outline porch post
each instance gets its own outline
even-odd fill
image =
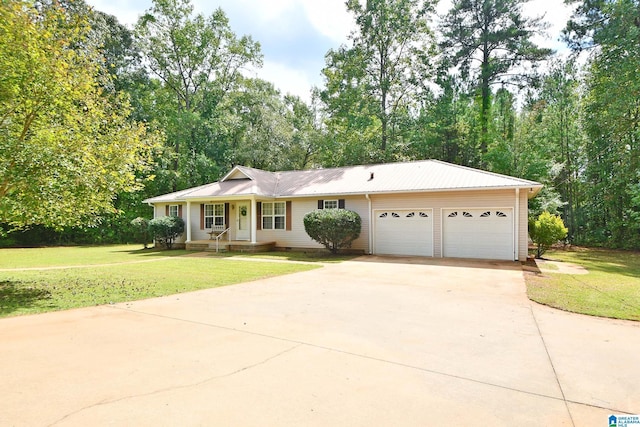
[[[186,212],[187,218],[186,222],[187,232],[187,237],[186,241],[187,243],[191,242],[191,202],[187,200],[187,207]]]
[[[257,204],[254,196],[251,199],[251,233],[250,231],[251,237],[251,243],[253,244],[257,243]]]

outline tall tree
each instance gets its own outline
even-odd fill
[[[135,173],[148,167],[153,141],[145,136],[145,128],[127,120],[129,105],[123,97],[106,95],[101,88],[100,54],[87,42],[88,27],[85,15],[71,13],[55,2],[35,6],[29,1],[0,2],[0,117],[0,222],[14,229],[37,224],[58,228],[90,222],[101,213],[114,210],[113,200],[119,192],[140,189]]]
[[[172,97],[165,99],[170,102],[164,105],[164,126],[167,136],[170,159],[168,165],[174,174],[170,186],[173,191],[180,187],[201,184],[210,177],[195,173],[199,169],[194,167],[203,162],[206,168],[215,169],[217,159],[212,159],[206,154],[216,142],[215,118],[217,107],[233,89],[237,88],[241,78],[241,70],[248,66],[257,66],[261,64],[260,45],[247,36],[238,38],[231,30],[227,16],[220,8],[207,18],[200,14],[193,17],[193,7],[188,0],[154,0],[153,6],[138,22],[135,29],[136,38],[145,59],[144,63],[151,73],[161,80],[163,89]]]
[[[416,106],[415,97],[423,88],[423,82],[430,69],[429,62],[433,53],[431,33],[429,29],[429,15],[433,8],[432,0],[368,0],[364,3],[358,0],[348,0],[346,4],[349,11],[354,14],[357,28],[349,37],[352,46],[342,46],[337,50],[330,50],[326,56],[326,66],[323,72],[327,86],[319,94],[326,106],[331,119],[329,123],[331,130],[336,131],[338,139],[352,142],[361,147],[355,147],[359,154],[345,163],[378,161],[391,158],[387,150],[390,145],[402,144],[401,119]]]
[[[640,224],[636,221],[640,208],[637,204],[635,185],[639,182],[640,158],[640,81],[637,76],[640,65],[640,2],[636,0],[593,0],[580,3],[566,29],[566,35],[576,49],[592,46],[598,46],[592,52],[586,80],[587,90],[585,101],[585,128],[590,140],[586,148],[587,163],[584,172],[587,183],[587,196],[590,203],[585,208],[585,227],[597,243],[626,247],[640,248]]]
[[[461,83],[459,77],[443,73],[435,80],[440,89],[439,95],[427,94],[421,98],[420,112],[415,120],[413,136],[410,153],[411,158],[423,159],[432,158],[462,165],[470,166],[477,163],[474,147],[474,108],[473,99],[468,96]]]
[[[480,150],[483,155],[488,149],[491,97],[491,84],[520,84],[532,75],[521,67],[528,65],[533,65],[548,58],[553,51],[539,47],[532,41],[532,37],[546,29],[541,18],[526,19],[522,14],[521,6],[530,0],[454,0],[452,7],[443,18],[441,25],[442,38],[441,47],[450,66],[458,67],[463,78],[471,78],[473,87],[477,87],[481,101],[479,121],[481,129]]]
[[[583,196],[582,173],[585,168],[585,156],[586,138],[583,125],[582,96],[579,77],[579,70],[574,60],[560,62],[553,64],[543,82],[540,96],[545,108],[544,114],[541,120],[541,138],[551,144],[550,151],[556,164],[559,165],[558,173],[549,184],[556,188],[561,198],[565,202],[561,209],[562,218],[569,229],[569,239],[584,238],[579,235],[578,218],[586,202]]]

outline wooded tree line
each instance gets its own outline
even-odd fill
[[[565,0],[576,8],[563,36],[575,55],[562,57],[535,44],[535,36],[545,31],[544,18],[527,18],[521,12],[526,0],[454,0],[448,14],[435,15],[436,0],[348,0],[345,4],[357,24],[347,43],[326,53],[323,86],[314,89],[311,103],[281,93],[271,84],[244,71],[262,65],[260,42],[233,32],[225,12],[219,9],[209,16],[195,14],[189,0],[157,0],[131,30],[120,24],[115,17],[89,9],[82,0],[24,0],[0,3],[0,59],[0,213],[4,231],[28,227],[32,231],[7,235],[14,239],[101,242],[126,240],[131,234],[128,225],[132,218],[151,215],[141,201],[147,197],[215,181],[237,164],[271,170],[287,170],[433,158],[543,182],[545,189],[531,204],[532,215],[547,210],[562,215],[573,243],[640,249],[640,78],[640,2],[636,0]],[[73,208],[81,199],[85,208],[76,213]],[[582,51],[586,61],[574,59]]]

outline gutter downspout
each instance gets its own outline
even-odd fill
[[[520,189],[516,187],[515,192],[516,199],[515,202],[515,219],[514,223],[515,227],[514,238],[515,242],[514,243],[514,251],[515,261],[519,261],[519,237],[520,215]]]
[[[367,199],[368,203],[368,217],[369,215],[368,222],[368,254],[370,255],[373,253],[372,248],[373,235],[372,234],[372,202],[368,193],[365,193],[365,198]]]

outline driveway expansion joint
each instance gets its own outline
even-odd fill
[[[49,427],[54,426],[80,413],[93,408],[133,399],[151,396],[183,389],[187,389],[200,386],[213,381],[233,376],[243,372],[265,364],[283,355],[292,351],[301,346],[301,343],[290,347],[275,354],[265,358],[257,362],[237,369],[231,372],[223,374],[211,376],[196,382],[188,384],[176,385],[142,393],[101,401],[76,410],[62,417],[47,426]]]
[[[563,388],[558,376],[556,369],[545,341],[543,336],[538,322],[534,312],[532,304],[529,305],[530,312],[546,354],[559,390],[562,396],[562,400],[564,403],[572,425],[575,427],[575,423],[564,392]]]
[[[463,381],[520,393],[552,400],[564,402],[565,406],[569,403],[593,407],[595,406],[579,402],[567,401],[561,388],[561,398],[556,396],[525,390],[454,374],[386,359],[368,355],[302,341],[262,333],[253,331],[192,320],[171,316],[141,311],[130,308],[118,306],[110,306],[113,308],[137,314],[163,318],[176,321],[189,323],[257,336],[296,344],[295,346],[277,355],[283,354],[302,346],[319,349],[383,363],[410,369]],[[574,427],[573,419],[571,419]]]

